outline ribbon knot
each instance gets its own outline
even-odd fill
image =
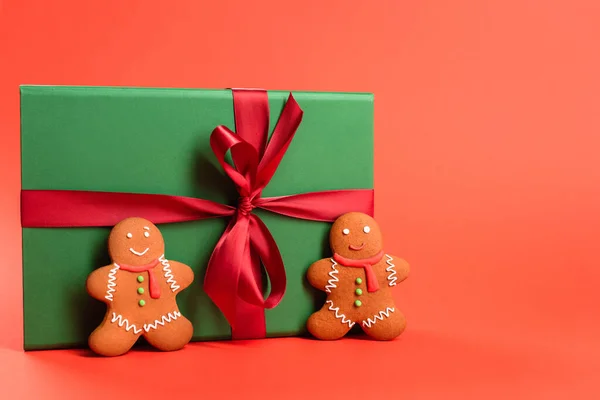
[[[241,196],[238,200],[238,205],[237,209],[240,214],[244,216],[246,216],[250,214],[255,207],[253,204],[251,199],[247,196]]]

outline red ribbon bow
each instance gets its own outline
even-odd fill
[[[252,209],[262,205],[260,195],[273,176],[295,133],[302,119],[302,111],[291,94],[284,108],[271,138],[267,146],[269,122],[268,98],[266,92],[251,90],[241,91],[233,90],[236,133],[223,126],[218,126],[211,135],[210,144],[217,159],[227,174],[234,183],[240,196],[237,212],[217,244],[209,261],[204,283],[204,290],[227,318],[234,330],[236,310],[239,303],[238,298],[257,306],[267,308],[273,308],[279,303],[285,292],[286,280],[284,264],[274,239],[265,225],[257,216],[251,213]],[[271,291],[268,298],[264,301],[259,275],[260,260],[263,264],[271,282]],[[225,161],[225,154],[230,151],[235,168]]]
[[[261,192],[270,181],[290,144],[301,121],[303,112],[291,94],[286,103],[268,144],[269,110],[267,91],[234,89],[233,94],[236,134],[224,126],[218,126],[211,134],[210,145],[218,161],[234,183],[240,196],[237,208],[202,199],[165,195],[107,192],[46,190],[22,190],[22,227],[35,227],[113,226],[121,220],[134,215],[145,218],[156,224],[178,222],[228,216],[233,216],[210,258],[204,281],[204,290],[225,316],[231,326],[233,338],[259,338],[267,335],[263,310],[275,307],[282,300],[286,285],[284,264],[276,243],[265,224],[252,211],[255,207],[295,218],[331,222],[344,213],[354,210],[373,215],[373,189],[336,190],[266,198],[261,197]],[[271,283],[271,293],[264,300],[261,282],[261,261]],[[234,166],[225,161],[225,155],[230,151]]]

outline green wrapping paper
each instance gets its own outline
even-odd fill
[[[164,194],[201,198],[235,206],[238,195],[232,182],[222,171],[209,146],[209,136],[217,125],[234,126],[232,94],[227,90],[23,86],[21,91],[22,163],[22,188],[38,190],[81,190]],[[110,264],[106,244],[109,228],[23,228],[23,259],[25,350],[85,346],[89,334],[103,320],[105,305],[89,297],[85,290],[85,279],[93,269]],[[262,194],[267,197],[336,189],[364,189],[373,187],[373,99],[371,94],[293,92],[304,113],[303,120],[275,175]],[[254,210],[270,230],[282,254],[287,276],[286,295],[277,307],[266,312],[267,337],[303,335],[307,317],[322,305],[323,295],[307,285],[305,274],[309,264],[327,255],[327,237],[329,224],[292,218],[259,210]],[[197,280],[177,297],[181,312],[194,323],[194,340],[230,339],[231,333],[228,323],[202,289],[204,272],[213,249],[227,225],[227,219],[217,218],[199,221],[159,225],[166,244],[166,256],[191,265]],[[269,92],[271,132],[289,92]]]

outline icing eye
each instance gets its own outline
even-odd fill
[[[365,233],[369,233],[370,232],[370,228],[369,226],[365,226],[363,229],[363,230]]]
[[[144,231],[144,236],[147,237],[151,236],[150,235],[150,233],[146,231],[145,233]]]
[[[127,238],[132,238],[132,234],[131,233],[127,233],[126,237],[127,235]]]
[[[347,229],[343,229],[342,233],[345,235],[348,235],[350,232],[350,230],[346,228]]]

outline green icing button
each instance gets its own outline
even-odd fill
[[[362,283],[362,279],[360,278],[356,278],[356,284],[361,284]]]
[[[140,288],[137,289],[137,291],[139,294],[143,294],[144,293],[144,289],[140,287]]]
[[[144,300],[140,300],[138,304],[143,307],[145,305],[145,301]]]
[[[137,281],[141,283],[142,282],[144,281],[143,275],[142,277],[141,275],[137,277]]]
[[[363,294],[362,290],[359,288],[358,287],[355,291],[356,295],[357,295],[359,296]]]
[[[356,300],[354,303],[355,306],[358,307],[362,306],[362,302],[360,300]]]

